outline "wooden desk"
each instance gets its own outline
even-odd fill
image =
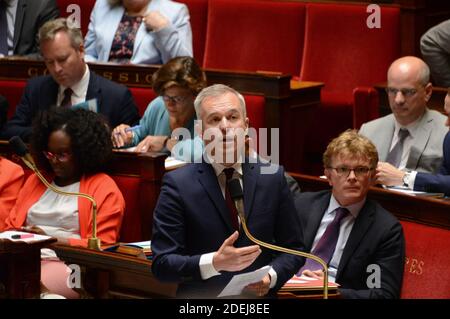
[[[212,69],[205,69],[209,85],[219,83],[229,85],[243,94],[265,96],[265,127],[269,129],[274,128],[280,128],[280,139],[274,142],[279,145],[280,161],[288,170],[299,172],[303,166],[303,151],[304,140],[311,128],[309,125],[313,110],[320,102],[320,94],[323,83],[291,81],[291,75],[268,72],[246,72]],[[134,87],[151,88],[151,76],[160,67],[155,65],[125,65],[90,63],[89,66],[91,70],[104,77],[132,88]],[[0,59],[0,80],[24,81],[32,77],[47,74],[46,67],[42,61],[11,59]]]
[[[86,293],[88,297],[99,298],[166,298],[175,297],[176,289],[176,284],[161,283],[151,274],[151,261],[121,254],[115,253],[91,250],[86,248],[61,245],[54,245],[53,249],[55,250],[59,258],[69,264],[78,264],[82,269],[82,292]]]
[[[413,196],[377,187],[371,187],[367,196],[376,201],[386,209],[400,219],[442,228],[450,229],[450,201],[446,199],[439,199],[423,196]],[[291,174],[297,181],[302,191],[317,191],[331,188],[327,181],[318,177],[293,173]]]
[[[40,294],[40,280],[41,264],[40,249],[56,241],[55,237],[42,241],[33,243],[17,242],[1,239],[0,242],[0,299],[6,298],[10,299],[39,298]]]

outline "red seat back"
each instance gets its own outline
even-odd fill
[[[202,66],[204,55],[206,35],[206,30],[208,10],[208,0],[176,0],[178,2],[186,4],[189,10],[193,39],[193,49],[194,57],[198,64]]]
[[[80,21],[80,25],[83,36],[85,36],[87,32],[90,19],[90,15],[93,8],[95,4],[95,0],[85,0],[76,2],[72,0],[57,0],[57,2],[60,12],[61,17],[68,17],[79,12],[80,16],[79,15]]]
[[[385,81],[388,67],[400,54],[400,13],[399,8],[382,6],[380,10],[381,28],[369,28],[366,21],[371,14],[367,12],[367,5],[328,3],[307,3],[306,11],[305,41],[300,79],[304,81],[317,81],[325,83],[321,93],[321,104],[316,110],[307,131],[314,132],[314,138],[308,138],[305,145],[305,152],[306,164],[303,171],[314,175],[323,173],[321,159],[328,143],[340,133],[353,126],[353,91],[356,86],[371,86],[378,82]],[[320,127],[320,133],[315,130]]]
[[[379,118],[379,96],[377,91],[372,87],[358,87],[353,90],[353,96],[354,100],[353,107],[353,129],[359,129],[363,124],[367,122]]]
[[[140,117],[142,117],[144,114],[147,107],[152,100],[157,97],[156,93],[150,88],[129,88],[137,105]]]
[[[400,9],[395,7],[381,7],[381,28],[370,29],[367,25],[367,18],[371,15],[367,11],[367,5],[308,3],[306,9],[305,43],[300,77],[304,81],[319,81],[325,83],[324,92],[344,93],[350,100],[355,86],[369,86],[386,80],[386,73],[389,66],[400,54]]]
[[[10,81],[0,80],[0,95],[3,95],[8,101],[9,106],[8,109],[7,118],[10,119],[14,115],[16,107],[19,103],[25,87],[27,82],[23,81]]]
[[[144,240],[142,237],[141,224],[141,214],[143,208],[139,206],[140,200],[140,187],[141,179],[138,177],[114,175],[111,175],[122,193],[125,200],[126,206],[120,233],[120,242],[134,242]],[[152,225],[148,225],[149,229]]]
[[[281,2],[246,0],[231,2],[227,0],[213,0],[209,4],[204,64],[204,68],[212,68],[251,71],[270,71],[286,73],[295,75],[299,72],[303,49],[304,29],[304,4],[297,2]]]
[[[401,298],[450,298],[450,280],[448,274],[448,269],[450,262],[450,230],[418,224],[413,222],[401,221],[404,231],[406,246],[406,259]]]

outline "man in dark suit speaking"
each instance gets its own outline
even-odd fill
[[[405,259],[403,230],[397,219],[375,202],[366,199],[369,188],[374,180],[375,170],[378,160],[377,148],[366,138],[353,131],[346,131],[329,144],[323,158],[325,174],[333,190],[310,193],[302,193],[297,196],[295,203],[301,222],[304,227],[304,239],[307,251],[320,257],[328,264],[329,280],[340,284],[339,293],[345,298],[396,298],[400,296]],[[323,277],[323,271],[312,261],[308,260],[300,271],[304,276]]]
[[[267,265],[271,266],[269,272],[261,281],[247,286],[245,292],[253,296],[263,296],[274,293],[289,279],[302,264],[303,259],[292,255],[270,251],[253,244],[247,237],[240,226],[242,222],[238,217],[227,187],[227,180],[237,178],[242,185],[246,220],[249,229],[253,236],[263,241],[298,250],[303,248],[301,226],[295,212],[294,204],[284,176],[283,168],[275,165],[271,167],[255,160],[251,161],[243,156],[245,132],[248,126],[244,99],[238,92],[224,85],[213,85],[200,92],[195,101],[197,118],[201,120],[201,128],[196,127],[205,144],[203,162],[190,164],[171,172],[165,174],[158,202],[154,212],[152,247],[154,255],[152,269],[155,276],[162,281],[179,282],[177,297],[216,297],[235,274],[253,271]]]
[[[66,19],[60,18],[48,22],[41,27],[39,35],[40,50],[50,75],[33,78],[28,82],[24,93],[13,117],[6,125],[1,135],[4,139],[17,135],[27,142],[31,134],[31,123],[38,111],[45,110],[52,106],[66,107],[93,99],[97,99],[98,112],[104,115],[112,127],[125,123],[133,126],[139,119],[138,111],[130,92],[126,87],[103,78],[90,71],[84,60],[84,50],[82,34],[80,30],[68,24]]]

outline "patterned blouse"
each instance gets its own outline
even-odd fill
[[[134,44],[136,36],[137,31],[142,21],[142,16],[128,16],[125,12],[118,27],[113,40],[112,44],[109,58],[109,62],[122,63],[129,63],[133,54]]]

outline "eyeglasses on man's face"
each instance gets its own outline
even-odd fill
[[[164,102],[171,102],[176,104],[177,103],[182,103],[186,98],[186,96],[176,96],[162,95]]]
[[[372,168],[365,166],[359,166],[354,168],[350,168],[345,166],[339,166],[337,167],[329,167],[329,169],[334,169],[339,177],[343,177],[347,178],[349,175],[351,171],[353,171],[356,177],[364,177],[368,175],[368,174],[372,169]]]
[[[417,89],[409,88],[398,89],[390,87],[387,87],[386,90],[387,94],[392,97],[393,97],[397,96],[398,92],[401,92],[404,97],[408,98],[413,96],[417,93]]]
[[[49,160],[51,160],[55,159],[60,162],[68,162],[72,154],[68,152],[57,153],[53,153],[48,151],[43,151],[44,156]]]

